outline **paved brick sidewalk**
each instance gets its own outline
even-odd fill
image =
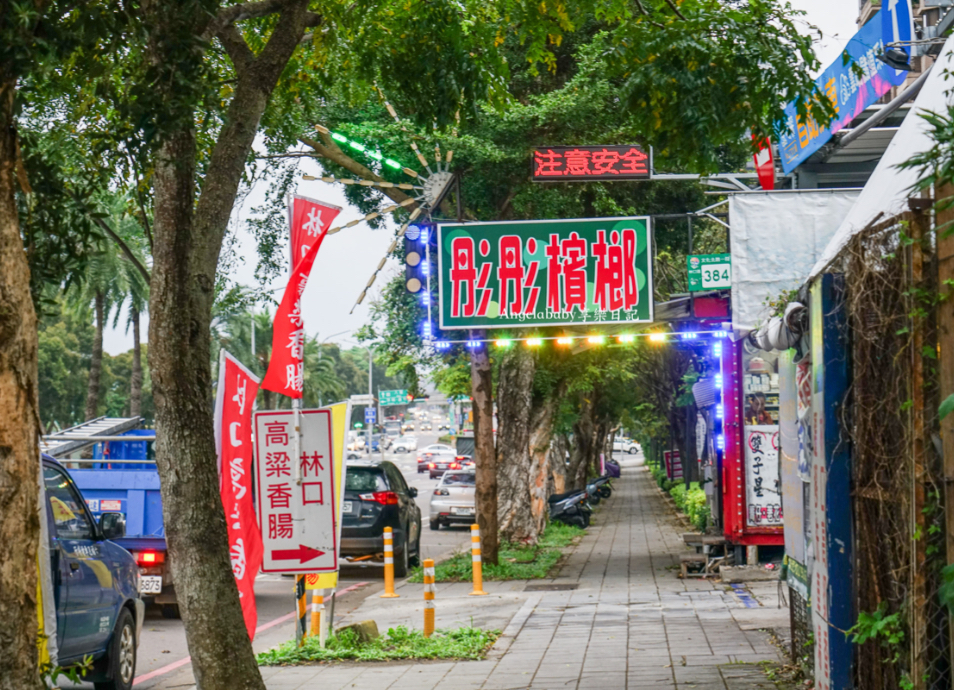
[[[646,688],[745,690],[774,687],[761,669],[750,662],[781,661],[766,632],[742,629],[734,614],[751,623],[751,610],[730,588],[701,580],[677,579],[679,555],[685,552],[679,528],[644,468],[625,468],[612,498],[596,516],[594,523],[552,584],[578,586],[573,590],[540,592],[528,595],[486,661],[401,664],[346,664],[262,669],[269,690],[358,688],[400,690],[524,689],[561,690],[593,687],[636,690]]]

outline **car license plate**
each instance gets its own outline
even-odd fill
[[[352,502],[350,501],[343,501],[342,506],[342,510],[344,513],[348,513],[352,512]]]
[[[162,589],[162,576],[140,576],[140,594],[160,594]]]
[[[456,515],[461,515],[468,516],[474,514],[474,509],[467,507],[452,507],[451,512]]]

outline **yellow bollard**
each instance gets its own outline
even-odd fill
[[[306,624],[307,606],[307,593],[305,585],[305,575],[296,575],[296,593],[298,618],[296,630],[296,639],[299,647],[303,645],[308,635],[308,629]]]
[[[435,575],[434,562],[431,558],[423,561],[424,600],[424,628],[423,633],[425,637],[429,637],[433,634],[435,627],[435,605],[434,601],[435,595]]]
[[[384,562],[385,592],[380,598],[396,598],[400,596],[394,592],[393,540],[393,532],[391,527],[384,527]]]
[[[482,586],[482,565],[479,524],[473,524],[471,527],[472,553],[473,585],[473,590],[470,595],[487,595],[487,592],[483,591]]]
[[[324,590],[313,590],[312,598],[311,617],[311,628],[310,632],[311,636],[320,636],[322,614],[324,610]]]

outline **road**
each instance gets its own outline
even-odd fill
[[[165,620],[157,607],[150,607],[147,611],[138,653],[135,687],[141,689],[169,687],[173,677],[179,678],[188,665],[188,650],[182,620]],[[255,586],[259,626],[254,643],[255,651],[263,651],[294,637],[294,578],[260,573]],[[427,474],[417,474],[416,453],[394,455],[386,452],[386,459],[395,463],[401,470],[409,485],[418,489],[417,501],[422,511],[422,558],[439,558],[469,543],[469,529],[465,527],[444,528],[432,532],[428,525],[430,495],[439,480],[430,480]],[[350,565],[346,563],[341,568],[339,587],[341,593],[336,602],[336,618],[357,607],[367,595],[383,586],[383,568],[380,564],[368,563]],[[419,447],[438,442],[436,434],[417,433]],[[59,687],[92,690],[92,683],[73,685],[60,681]]]

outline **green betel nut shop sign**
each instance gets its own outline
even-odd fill
[[[454,329],[643,323],[653,321],[651,230],[649,217],[450,224],[437,225],[440,317],[441,329]]]

